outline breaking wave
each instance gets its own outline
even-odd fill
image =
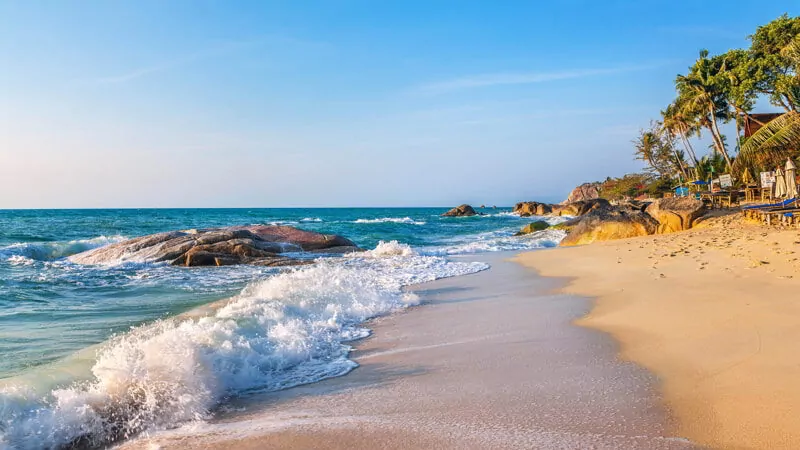
[[[228,397],[258,391],[272,391],[345,374],[357,366],[348,357],[348,341],[367,336],[370,331],[361,325],[367,319],[418,304],[419,298],[403,289],[407,285],[476,272],[488,268],[486,264],[474,262],[452,262],[441,257],[419,255],[406,245],[393,241],[380,243],[375,249],[357,256],[320,260],[314,265],[281,273],[250,284],[237,296],[199,317],[190,315],[160,320],[116,336],[99,347],[96,360],[86,380],[43,392],[22,384],[0,387],[0,447],[27,449],[67,446],[103,446],[146,430],[170,427],[182,422],[203,420]]]
[[[353,223],[365,224],[388,223],[409,224],[420,225],[424,225],[427,223],[423,221],[417,221],[409,217],[397,218],[389,217],[384,218],[366,219],[356,219]]]
[[[566,231],[548,229],[522,236],[514,236],[510,233],[503,231],[483,233],[469,238],[450,242],[446,245],[426,249],[422,254],[433,255],[453,255],[503,251],[518,251],[556,247],[566,235]]]
[[[18,263],[24,258],[36,261],[48,261],[66,257],[89,250],[125,240],[124,236],[101,236],[90,239],[67,241],[15,243],[4,247],[0,247],[0,258],[12,261]]]

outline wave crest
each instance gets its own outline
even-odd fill
[[[101,236],[90,239],[67,241],[18,243],[12,244],[5,247],[0,247],[0,257],[7,259],[15,258],[18,262],[20,257],[22,257],[37,261],[48,261],[63,258],[89,250],[125,240],[124,236]]]
[[[367,219],[357,219],[352,223],[365,224],[392,223],[403,224],[424,225],[427,223],[423,221],[417,221],[409,217],[398,218],[388,217],[383,218]]]

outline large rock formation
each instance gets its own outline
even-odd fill
[[[649,235],[656,232],[659,223],[645,212],[619,208],[607,207],[605,208],[597,208],[585,215],[572,220],[566,223],[563,228],[569,229],[568,235],[561,241],[560,246],[569,246],[587,244],[598,241],[603,241]]]
[[[561,204],[567,204],[579,201],[588,200],[599,198],[601,183],[594,182],[590,183],[585,183],[573,189],[566,200]]]
[[[515,234],[515,236],[519,236],[529,234],[535,232],[544,230],[549,228],[551,226],[547,222],[543,221],[537,221],[524,226],[520,231]]]
[[[611,207],[610,203],[606,200],[601,198],[595,198],[597,199],[583,200],[563,205],[553,205],[552,210],[552,215],[563,216],[570,216],[579,217],[587,214],[592,211],[599,209],[607,209]]]
[[[236,264],[251,264],[268,266],[306,264],[311,260],[288,257],[280,254],[290,252],[309,252],[342,253],[361,250],[351,241],[338,235],[329,235],[302,230],[286,226],[262,226],[258,225],[212,229],[165,232],[136,238],[74,255],[69,259],[73,262],[83,264],[100,264],[119,261],[142,261],[151,262],[168,261],[171,265],[192,266],[218,266]]]
[[[531,202],[523,202],[517,203],[514,207],[513,212],[517,212],[522,217],[537,216],[541,216],[552,213],[552,205],[548,204],[530,201]]]
[[[469,204],[463,204],[450,210],[442,214],[442,216],[449,217],[470,216],[474,216],[478,214]]]
[[[598,208],[606,208],[610,207],[610,203],[606,200],[601,198],[582,200],[566,204],[550,204],[531,201],[518,203],[514,206],[513,211],[519,213],[520,217],[537,216],[545,216],[549,215],[556,216],[572,216],[576,217],[584,215]]]
[[[690,229],[696,220],[706,211],[702,201],[687,197],[673,197],[671,198],[664,198],[656,200],[648,206],[645,211],[659,222],[657,233],[668,233]]]

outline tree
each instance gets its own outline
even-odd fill
[[[729,105],[719,83],[720,67],[716,66],[715,62],[708,58],[708,50],[702,50],[698,59],[692,67],[687,75],[679,75],[676,79],[676,85],[678,92],[678,103],[682,105],[682,113],[697,125],[706,128],[710,133],[713,144],[718,152],[723,156],[729,167],[733,164],[725,146],[719,126],[719,120],[729,120]]]
[[[670,134],[664,132],[664,128],[661,123],[652,122],[649,129],[641,130],[639,136],[634,142],[636,159],[644,161],[647,165],[648,171],[657,174],[663,178],[672,178],[675,174],[680,172],[686,179],[687,176],[683,154],[677,150],[674,144],[674,137]]]
[[[726,101],[721,105],[727,105],[729,109],[725,117],[726,121],[734,120],[736,128],[736,149],[740,148],[739,142],[742,136],[743,119],[754,120],[750,114],[755,104],[758,93],[756,89],[756,75],[757,69],[747,50],[735,49],[711,58],[710,64],[715,68],[715,85]]]
[[[692,145],[689,140],[690,136],[698,134],[698,129],[689,117],[685,113],[678,99],[661,112],[662,120],[662,126],[665,132],[676,138],[680,139],[685,150],[691,157],[693,165],[697,165],[699,161]]]
[[[727,167],[727,162],[720,153],[713,153],[712,154],[704,156],[700,161],[696,169],[697,171],[698,179],[705,180],[712,178],[713,175],[724,173]]]
[[[770,168],[781,164],[785,158],[796,156],[800,146],[800,74],[794,72],[793,79],[785,78],[785,91],[781,92],[781,101],[786,104],[788,112],[764,125],[749,138],[742,146],[737,162],[737,168]],[[781,55],[788,64],[800,68],[800,35],[798,35],[781,50]]]
[[[771,22],[758,28],[754,34],[749,37],[751,41],[750,53],[755,69],[753,77],[756,88],[759,92],[768,96],[772,104],[783,108],[787,111],[796,111],[798,106],[791,97],[791,92],[796,91],[800,85],[800,80],[797,76],[799,66],[797,59],[793,59],[782,51],[793,42],[800,33],[800,17],[790,17],[785,14]]]

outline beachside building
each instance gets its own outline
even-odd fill
[[[744,116],[744,137],[748,138],[762,127],[762,126],[778,117],[782,116],[784,113],[758,113]]]

